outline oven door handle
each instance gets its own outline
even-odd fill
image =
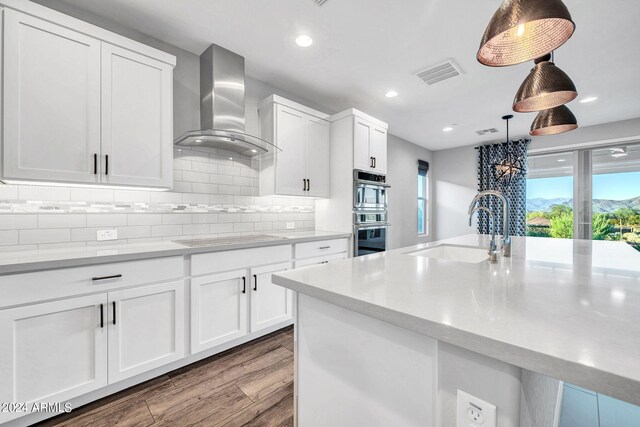
[[[391,226],[391,224],[387,223],[366,223],[362,224],[354,224],[354,228],[361,230],[371,229],[378,228],[385,228]]]
[[[380,188],[389,188],[392,186],[391,185],[384,183],[372,181],[362,180],[355,180],[355,183],[359,186],[367,187]]]

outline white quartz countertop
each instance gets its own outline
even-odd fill
[[[0,276],[3,275],[62,268],[163,257],[188,255],[192,254],[288,244],[347,237],[352,236],[348,233],[321,231],[311,232],[268,233],[269,236],[276,236],[280,239],[268,240],[257,239],[256,241],[246,240],[237,243],[219,244],[208,246],[191,247],[176,242],[168,241],[145,243],[81,247],[73,248],[0,252]]]
[[[640,254],[624,242],[615,242],[513,237],[512,258],[500,258],[498,264],[481,263],[475,264],[406,255],[417,250],[446,243],[460,245],[488,247],[489,236],[468,235],[452,239],[280,273],[273,276],[275,283],[305,294],[511,364],[640,405]]]

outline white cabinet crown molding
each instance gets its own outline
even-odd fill
[[[4,7],[18,11],[50,22],[118,46],[166,63],[174,67],[176,66],[176,57],[168,53],[122,36],[105,29],[38,4],[25,0],[0,0],[0,7]]]
[[[311,108],[287,99],[278,95],[274,94],[262,100],[259,104],[259,111],[273,104],[277,104],[294,109],[296,110],[323,120],[329,120],[330,115]]]
[[[331,116],[328,120],[331,122],[337,121],[347,117],[354,116],[365,120],[379,127],[386,129],[388,129],[388,124],[365,113],[361,111],[354,108],[351,108]]]

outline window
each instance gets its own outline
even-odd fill
[[[418,222],[417,226],[418,234],[423,236],[428,234],[428,178],[427,176],[429,167],[428,162],[419,161],[418,170],[417,196],[418,212],[417,219],[418,217]]]
[[[623,241],[640,251],[640,144],[621,146],[612,146],[578,150],[570,152],[529,156],[529,171],[527,179],[527,235],[563,238],[574,238]]]

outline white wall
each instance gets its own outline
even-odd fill
[[[389,221],[392,225],[389,230],[388,248],[393,249],[430,241],[432,232],[425,236],[417,236],[417,186],[418,160],[424,160],[432,164],[432,153],[426,149],[393,135],[388,134],[388,181],[392,186],[389,192]],[[433,211],[432,206],[428,207],[429,214]],[[429,191],[429,196],[433,192]]]
[[[473,227],[469,227],[467,213],[469,204],[477,192],[477,150],[473,147],[461,147],[452,149],[435,151],[433,155],[433,172],[432,176],[435,202],[433,224],[435,239],[443,239],[476,232],[475,221]]]
[[[433,152],[433,171],[435,207],[434,228],[434,239],[440,239],[447,238],[476,232],[475,222],[473,227],[468,226],[467,208],[470,202],[477,191],[477,152],[473,146],[468,146]],[[587,145],[635,141],[640,140],[640,118],[580,128],[574,131],[558,135],[533,138],[528,151],[550,151],[564,149],[572,149]]]

